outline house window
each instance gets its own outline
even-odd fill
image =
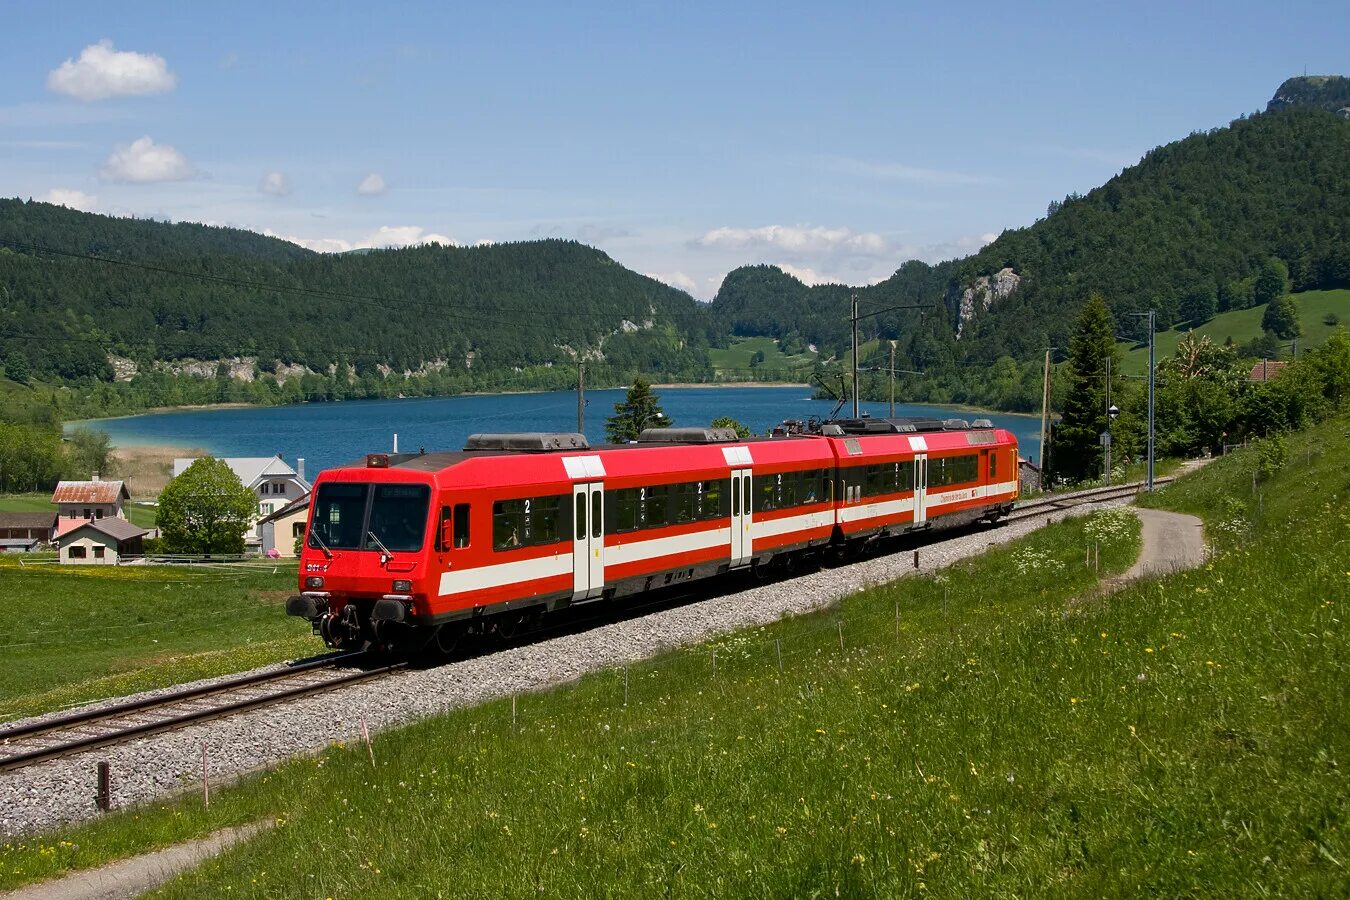
[[[73,545],[68,548],[68,558],[73,559],[82,559],[86,558],[86,548],[81,545]]]
[[[105,558],[105,552],[106,548],[101,545],[93,547],[93,557],[96,559],[101,559]]]
[[[285,483],[275,483],[273,486],[273,492],[276,494],[282,495],[286,494],[286,487]]]
[[[299,538],[303,537],[305,528],[305,523],[303,522],[297,522],[293,524],[293,538]]]
[[[263,482],[259,486],[258,491],[260,495],[265,495],[269,493],[270,483]]]
[[[105,514],[104,510],[100,508],[96,510],[96,518],[99,519],[103,518]]]
[[[83,511],[83,517],[86,519],[92,519],[92,510],[89,508],[85,508]]]

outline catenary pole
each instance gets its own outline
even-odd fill
[[[1155,345],[1155,311],[1149,309],[1148,315],[1149,345],[1148,415],[1147,468],[1146,476],[1147,490],[1151,492],[1154,487],[1155,461]]]
[[[1040,448],[1038,466],[1042,480],[1044,477],[1045,457],[1049,417],[1048,406],[1050,387],[1050,370],[1052,350],[1046,349],[1043,374],[1043,393],[1040,432]]]
[[[857,420],[860,416],[860,411],[858,391],[859,386],[858,367],[859,344],[858,337],[858,327],[859,313],[857,292],[852,292],[851,297],[852,370],[852,404],[853,418]]]
[[[896,349],[894,341],[890,341],[890,368],[889,417],[894,418],[895,414],[895,378],[896,374],[895,365],[895,355]]]
[[[577,432],[584,434],[584,363],[579,360],[577,374]]]
[[[1104,449],[1104,459],[1105,463],[1104,484],[1109,487],[1111,483],[1111,418],[1110,414],[1111,402],[1111,358],[1108,354],[1106,358],[1106,379],[1105,398],[1106,420],[1106,443]]]

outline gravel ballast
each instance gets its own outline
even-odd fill
[[[289,703],[23,769],[0,777],[0,836],[12,837],[96,817],[96,762],[104,759],[112,764],[114,809],[177,795],[200,784],[203,744],[208,745],[212,784],[359,736],[362,717],[373,732],[431,715],[573,680],[587,673],[627,664],[736,630],[771,623],[783,617],[819,610],[858,590],[918,572],[928,573],[1022,536],[1050,521],[1126,503],[1122,500],[1036,516],[993,529],[970,532],[919,547],[920,567],[916,570],[909,550],[751,588],[430,669],[403,672],[390,679],[339,689]]]

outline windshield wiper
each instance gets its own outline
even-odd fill
[[[318,546],[328,559],[333,559],[334,555],[327,545],[319,535],[317,531],[311,530],[310,532],[310,536],[313,541],[317,542]]]
[[[375,544],[381,553],[381,566],[386,565],[392,558],[392,553],[380,540],[376,534],[372,531],[368,531],[367,535]]]

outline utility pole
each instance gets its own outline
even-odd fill
[[[895,413],[895,351],[896,353],[895,341],[890,341],[890,366],[889,371],[890,381],[889,404],[889,417],[894,419]]]
[[[1104,453],[1105,465],[1104,484],[1109,487],[1111,483],[1111,417],[1110,413],[1111,407],[1111,358],[1108,354],[1106,358],[1106,386],[1105,390],[1106,406],[1106,428],[1104,442]]]
[[[1149,345],[1148,407],[1148,425],[1146,477],[1147,489],[1150,493],[1154,487],[1155,440],[1154,400],[1155,396],[1155,310],[1148,310]]]
[[[1048,407],[1050,390],[1050,370],[1052,349],[1046,349],[1043,374],[1043,396],[1040,431],[1040,448],[1038,466],[1043,481],[1044,478],[1046,444],[1048,437],[1049,411]]]
[[[577,372],[577,429],[578,433],[584,434],[584,364],[579,357]]]
[[[852,398],[853,418],[858,419],[860,415],[858,387],[859,389],[858,368],[859,342],[858,337],[858,324],[859,316],[858,297],[856,291],[851,294],[852,359]]]

